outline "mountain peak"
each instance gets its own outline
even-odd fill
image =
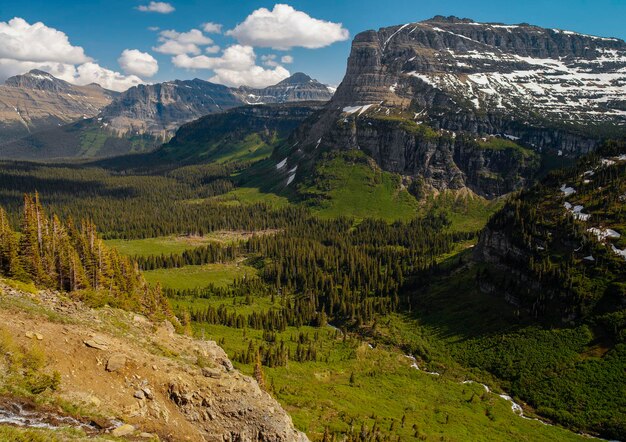
[[[5,86],[18,87],[28,89],[42,90],[58,92],[66,91],[72,89],[72,85],[65,81],[57,78],[43,70],[34,69],[22,75],[18,75],[8,78],[5,82]]]
[[[23,75],[35,77],[42,77],[51,81],[56,79],[57,78],[53,76],[47,72],[42,70],[37,69],[33,69]]]
[[[475,21],[471,19],[467,18],[461,18],[454,16],[447,16],[437,15],[429,19],[424,21],[427,22],[452,23],[475,23]]]
[[[309,76],[304,73],[300,72],[298,72],[285,79],[278,83],[278,85],[285,84],[306,84],[312,81],[317,81],[315,80],[314,80]]]

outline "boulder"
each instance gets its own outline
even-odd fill
[[[115,437],[122,437],[127,436],[135,432],[135,427],[129,424],[125,424],[118,427],[111,431],[111,435]]]
[[[92,338],[84,341],[84,343],[87,347],[94,348],[100,350],[107,350],[108,348],[108,342],[102,338],[98,337],[94,337]]]
[[[124,368],[126,363],[127,359],[125,355],[120,353],[115,353],[109,357],[108,362],[107,360],[106,370],[110,372],[114,372]]]
[[[221,372],[217,370],[206,367],[202,368],[202,374],[206,377],[217,379],[221,378]]]

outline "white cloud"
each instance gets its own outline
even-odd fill
[[[151,26],[147,28],[150,32],[151,31],[155,32],[160,30],[161,29],[157,26]]]
[[[215,69],[215,75],[208,80],[216,83],[234,87],[245,85],[256,88],[263,88],[277,83],[289,77],[291,73],[282,66],[278,66],[273,69],[265,69],[259,66],[253,66],[246,70]]]
[[[53,28],[48,27],[39,21],[31,25],[21,18],[16,17],[7,22],[0,22],[0,58],[6,58],[15,60],[57,62],[74,64],[87,62],[91,59],[86,56],[82,47],[71,45],[66,34]]]
[[[205,52],[210,54],[214,54],[219,52],[221,50],[220,46],[216,45],[212,45],[205,48]]]
[[[183,43],[189,43],[201,45],[205,45],[213,43],[212,39],[203,35],[201,31],[197,29],[192,29],[187,32],[178,32],[174,30],[165,30],[160,33],[160,41],[170,40],[174,40]]]
[[[201,52],[198,46],[194,44],[183,44],[173,40],[168,40],[158,46],[151,48],[155,51],[161,53],[173,55],[184,54],[192,54],[196,55]]]
[[[158,2],[152,1],[147,5],[141,5],[137,7],[138,10],[144,12],[154,12],[164,14],[168,14],[175,11],[175,9],[170,3],[164,2]]]
[[[235,86],[246,85],[254,87],[265,87],[274,84],[290,76],[290,72],[281,66],[275,66],[272,70],[256,65],[256,55],[252,46],[232,45],[224,50],[220,57],[210,57],[203,55],[192,57],[186,54],[179,54],[171,60],[175,66],[188,69],[212,69],[215,75],[209,79],[211,81],[229,86]]]
[[[192,29],[187,32],[178,32],[174,30],[165,30],[160,32],[158,41],[162,43],[152,49],[158,52],[173,55],[188,54],[197,55],[201,53],[200,46],[209,45],[213,43],[212,39],[206,36],[199,29]]]
[[[271,11],[265,8],[261,8],[254,11],[242,22],[233,29],[226,32],[226,34],[235,38],[242,44],[258,47],[269,47],[280,50],[287,50],[293,47],[318,48],[324,47],[338,41],[343,41],[349,39],[349,33],[341,24],[312,18],[308,14],[296,10],[288,4],[276,4]]]
[[[281,57],[281,62],[285,64],[289,64],[293,63],[294,59],[291,55],[285,55]]]
[[[159,68],[157,60],[151,55],[135,49],[125,49],[118,59],[119,66],[128,74],[133,74],[142,77],[152,77],[157,73]]]
[[[208,33],[212,33],[219,34],[222,32],[222,25],[220,24],[215,23],[211,22],[207,22],[202,25],[204,32]]]
[[[84,84],[96,83],[105,88],[117,91],[123,91],[129,88],[144,83],[139,77],[132,75],[126,76],[120,73],[104,68],[93,62],[89,62],[78,66],[76,70],[77,71],[73,81],[75,84],[86,85]]]
[[[106,88],[120,91],[143,82],[140,78],[134,75],[127,76],[102,67],[85,54],[83,48],[71,44],[66,34],[39,22],[31,25],[21,18],[15,18],[7,22],[0,22],[0,82],[11,76],[25,73],[33,69],[39,69],[47,72],[56,77],[72,83],[82,85],[96,82]]]
[[[276,60],[277,56],[274,54],[269,54],[267,55],[262,55],[261,58],[262,61],[265,66],[274,67],[278,66],[279,64]]]
[[[175,66],[188,69],[211,69],[222,68],[235,70],[248,68],[255,64],[256,56],[252,47],[239,45],[232,45],[224,50],[222,56],[218,57],[210,57],[202,55],[194,57],[190,57],[184,53],[171,59]]]

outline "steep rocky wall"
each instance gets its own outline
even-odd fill
[[[539,157],[531,151],[522,148],[501,150],[482,148],[474,137],[447,131],[437,131],[427,125],[414,121],[405,113],[378,112],[369,110],[361,114],[357,112],[347,116],[340,111],[329,112],[328,107],[318,120],[314,118],[297,129],[295,139],[305,139],[305,144],[317,138],[323,148],[342,149],[359,149],[368,154],[385,170],[400,174],[410,180],[419,177],[428,185],[438,190],[468,188],[480,195],[491,198],[519,189],[529,182],[539,168]],[[309,153],[314,156],[317,149]]]

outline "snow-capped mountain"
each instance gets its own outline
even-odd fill
[[[361,33],[354,40],[346,77],[335,95],[335,102],[344,106],[372,104],[387,104],[413,108],[435,117],[443,112],[447,114],[441,125],[452,130],[463,129],[463,125],[454,115],[469,112],[493,115],[514,115],[516,119],[530,119],[587,124],[605,122],[626,126],[626,43],[620,39],[590,36],[556,29],[546,29],[526,24],[510,25],[477,22],[453,17],[436,17],[430,20]],[[488,124],[478,122],[478,131],[489,132]]]
[[[467,187],[486,196],[498,195],[521,187],[536,171],[540,154],[577,155],[593,150],[601,139],[626,135],[626,43],[618,39],[592,36],[522,24],[477,23],[471,20],[437,16],[429,20],[362,32],[354,38],[345,77],[324,112],[298,129],[293,141],[294,147],[288,161],[290,166],[310,163],[310,159],[329,149],[359,149],[371,156],[383,169],[401,174],[408,181],[418,179],[438,189]]]
[[[555,29],[546,29],[524,24],[519,25],[483,24],[467,20],[436,18],[429,21],[385,29],[379,35],[384,38],[380,55],[398,70],[398,84],[389,85],[390,91],[403,98],[407,97],[404,88],[414,85],[407,77],[416,78],[430,87],[448,94],[454,99],[470,103],[476,110],[495,111],[502,110],[542,115],[548,118],[574,122],[589,121],[608,121],[626,125],[626,43],[617,39],[591,36]]]

